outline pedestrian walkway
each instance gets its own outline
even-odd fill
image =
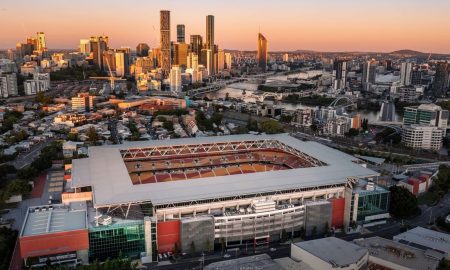
[[[30,198],[41,198],[43,193],[46,181],[47,175],[47,173],[46,172],[42,172],[37,178],[35,182],[34,187],[30,195]]]

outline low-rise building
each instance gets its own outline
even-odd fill
[[[385,267],[389,269],[403,270],[424,269],[436,269],[440,259],[442,258],[442,254],[441,254],[427,250],[423,250],[397,242],[379,237],[370,237],[372,238],[357,239],[352,242],[369,250],[369,263]]]
[[[346,201],[349,202],[348,208],[350,208],[349,222],[353,221],[362,226],[367,227],[376,225],[386,223],[386,219],[390,217],[389,212],[390,194],[389,190],[386,189],[377,185],[371,181],[367,181],[361,179],[350,192],[350,189],[346,195],[352,197]]]
[[[428,250],[435,251],[441,254],[446,260],[450,259],[450,235],[448,234],[435,231],[421,227],[417,227],[393,237],[393,240],[403,244],[409,245],[423,250]]]
[[[405,188],[417,197],[418,196],[428,191],[429,188],[432,184],[432,179],[430,175],[424,174],[422,174],[418,177],[410,177],[402,181],[399,181],[397,185]]]
[[[33,267],[52,265],[63,263],[73,263],[73,265],[80,263],[87,264],[89,253],[89,244],[87,214],[86,202],[77,202],[66,205],[51,205],[31,207],[27,211],[23,225],[19,235],[20,251],[20,256],[24,260],[25,266],[35,266]]]
[[[341,239],[333,237],[319,239],[301,242],[291,244],[291,258],[296,261],[302,261],[313,269],[330,270],[334,269],[347,270],[356,270],[363,269],[368,265],[369,253],[367,248],[359,246],[353,243],[347,242]]]
[[[86,116],[83,114],[62,114],[55,117],[54,118],[54,123],[56,124],[65,125],[69,127],[73,127],[85,123],[87,120]]]

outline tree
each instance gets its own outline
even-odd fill
[[[79,141],[78,134],[79,133],[69,133],[67,136],[67,140],[72,141]]]
[[[250,131],[257,131],[258,129],[258,122],[255,120],[250,117],[252,116],[249,116],[247,123],[247,129]]]
[[[304,227],[303,226],[300,230],[299,235],[300,233],[300,238],[305,239],[306,237],[306,232]]]
[[[130,91],[133,87],[133,86],[131,82],[127,82],[126,85],[128,91]]]
[[[211,118],[211,121],[218,126],[222,123],[223,115],[219,113],[214,113]]]
[[[272,119],[266,119],[262,121],[261,121],[259,126],[261,131],[268,134],[273,134],[285,132],[282,126],[279,122]]]
[[[15,244],[17,236],[17,231],[6,228],[0,228],[0,269],[8,269],[10,260],[11,259]]]
[[[94,143],[96,143],[99,139],[99,137],[95,128],[94,127],[90,127],[88,130],[86,136],[87,134],[89,142]]]
[[[16,174],[17,178],[27,180],[31,180],[38,175],[38,172],[36,168],[32,167],[26,167],[28,168],[19,169]]]
[[[222,253],[224,252],[225,248],[225,239],[222,237],[220,240],[221,245],[221,249]]]
[[[315,124],[311,124],[310,128],[313,133],[316,133],[318,130],[318,126]]]
[[[354,137],[358,135],[359,133],[359,131],[358,130],[354,128],[350,128],[349,130],[345,135],[348,137]]]
[[[280,116],[280,122],[286,123],[290,123],[291,122],[293,118],[292,115],[288,115],[284,114]]]
[[[324,226],[324,231],[327,236],[329,231],[330,227],[329,229],[329,224],[327,221]]]
[[[176,243],[174,245],[174,250],[173,251],[175,255],[176,253],[176,255],[180,253],[180,250],[179,245],[180,244]]]
[[[190,247],[190,251],[191,255],[195,255],[196,251],[196,249],[194,241],[192,241]]]
[[[390,191],[390,196],[391,200],[390,203],[389,212],[393,217],[400,218],[406,218],[410,217],[414,215],[419,211],[418,206],[417,198],[405,188],[397,186],[393,186],[389,189]]]
[[[51,103],[51,99],[47,96],[46,97],[44,92],[38,92],[35,98],[35,101],[42,104],[43,105],[45,105]]]
[[[436,269],[437,270],[449,270],[450,268],[450,261],[445,259],[441,259]]]
[[[367,120],[366,118],[362,120],[362,122],[361,126],[364,131],[367,131],[368,129],[368,118]]]
[[[164,121],[163,124],[163,128],[164,128],[169,131],[173,131],[174,129],[173,123],[170,121]]]
[[[282,243],[286,242],[288,239],[288,235],[285,229],[282,229],[281,233],[281,237],[280,238]]]
[[[205,241],[205,251],[210,251],[211,249],[211,243],[209,238],[208,237]]]

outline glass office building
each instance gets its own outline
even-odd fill
[[[360,185],[353,190],[350,214],[353,220],[359,223],[365,224],[367,223],[378,222],[385,219],[389,217],[389,208],[390,194],[389,190],[371,183],[360,180]]]
[[[139,220],[135,221],[121,221],[110,225],[94,227],[89,228],[89,257],[91,261],[94,260],[103,261],[109,258],[116,258],[120,256],[134,259],[135,258],[139,258],[141,252],[145,252],[145,245],[144,224],[144,220]]]

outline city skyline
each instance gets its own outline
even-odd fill
[[[285,0],[280,2],[275,7],[269,3],[229,1],[225,3],[206,4],[204,0],[189,4],[172,1],[157,1],[150,3],[140,3],[132,0],[126,8],[118,1],[108,2],[108,9],[105,1],[88,2],[84,0],[79,1],[77,6],[72,6],[52,0],[45,0],[38,3],[6,0],[0,6],[0,24],[4,26],[0,49],[14,48],[16,43],[38,32],[45,32],[49,49],[73,49],[77,47],[80,39],[103,34],[110,36],[112,47],[129,46],[133,48],[140,42],[148,43],[152,48],[159,46],[159,10],[165,9],[171,11],[171,28],[175,30],[177,24],[184,24],[186,28],[186,37],[196,34],[206,36],[204,22],[205,15],[215,15],[215,40],[222,48],[240,50],[256,50],[255,37],[260,30],[271,43],[270,51],[312,50],[317,51],[337,51],[386,52],[405,49],[437,53],[450,53],[450,34],[445,30],[450,21],[444,12],[450,8],[450,3],[437,0],[424,2],[399,0],[394,3],[385,0],[377,1],[376,5],[350,0],[334,3],[330,0],[313,1],[315,3]],[[171,40],[176,40],[176,31],[171,31]],[[113,13],[123,12],[122,16]],[[97,12],[88,13],[89,9]]]

